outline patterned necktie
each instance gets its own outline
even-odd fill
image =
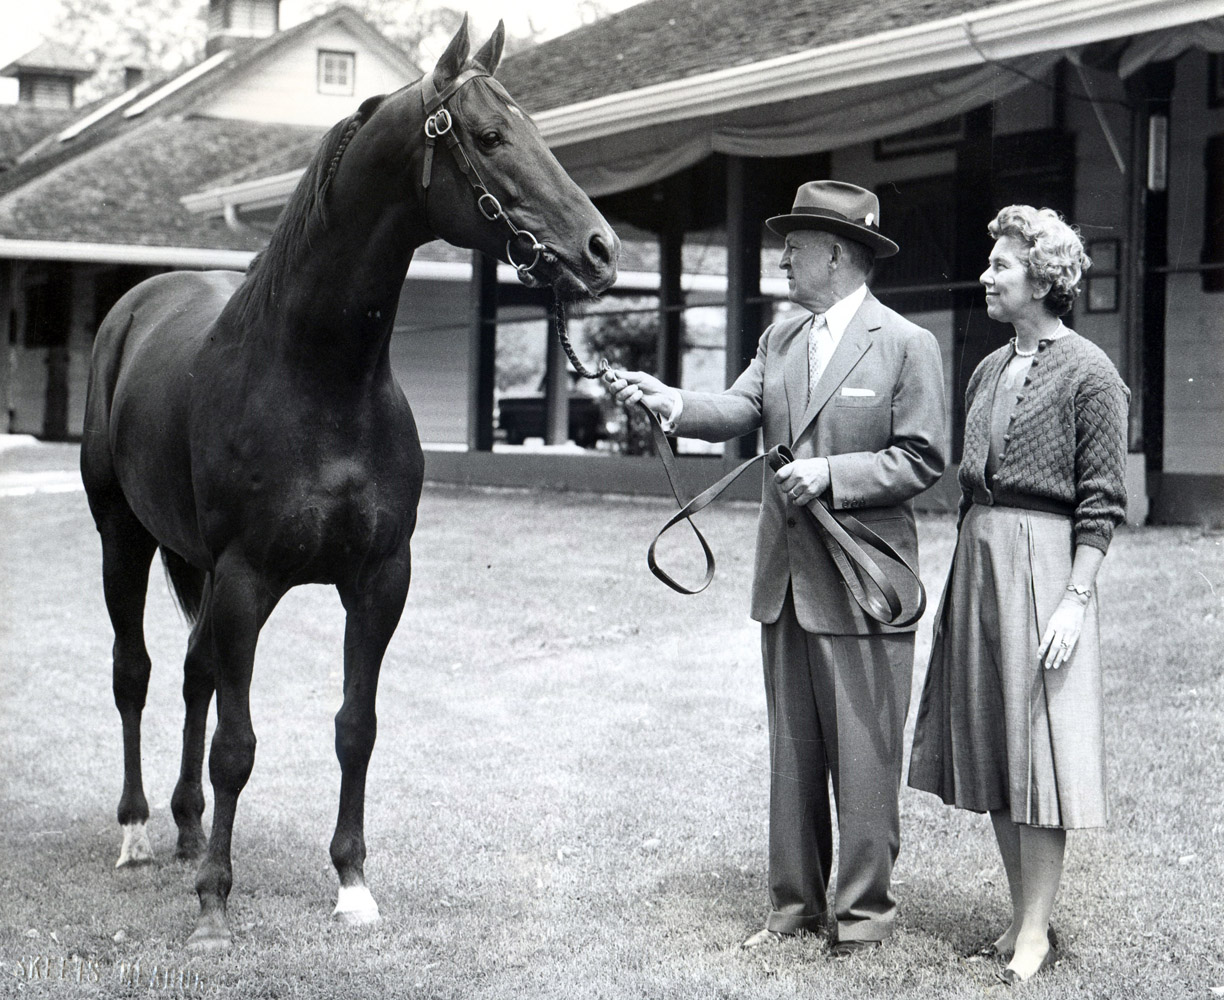
[[[822,373],[831,352],[827,349],[831,344],[831,337],[824,314],[814,316],[809,334],[808,354],[809,366],[809,376],[805,406],[810,403],[814,389]]]

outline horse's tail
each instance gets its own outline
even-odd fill
[[[178,607],[190,624],[195,625],[201,609],[207,573],[193,566],[180,556],[163,546],[160,550],[165,571]]]

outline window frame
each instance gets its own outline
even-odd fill
[[[340,96],[353,96],[355,92],[356,53],[352,51],[324,49],[317,49],[316,91],[321,94]],[[342,59],[346,70],[347,78],[345,82],[330,82],[326,79],[329,60]]]

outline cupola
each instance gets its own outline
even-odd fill
[[[278,32],[280,0],[209,0],[207,19],[207,30],[206,55],[210,56],[223,49],[240,47],[271,36]]]
[[[78,82],[93,75],[94,70],[68,49],[53,42],[45,42],[27,54],[0,69],[0,76],[17,78],[18,84],[18,103],[37,107],[67,109],[72,108],[75,102],[75,87]]]

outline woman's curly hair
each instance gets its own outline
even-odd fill
[[[1038,284],[1049,283],[1050,289],[1042,302],[1052,315],[1061,316],[1068,313],[1079,294],[1081,275],[1092,265],[1077,230],[1066,223],[1058,213],[1048,208],[1038,209],[1025,205],[1012,205],[1002,209],[988,227],[992,238],[1012,237],[1023,243],[1027,249],[1023,257],[1029,277]]]

